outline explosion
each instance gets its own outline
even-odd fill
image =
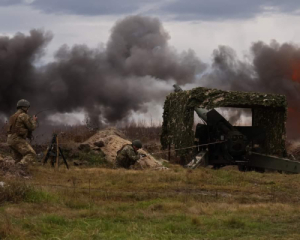
[[[33,112],[43,109],[54,108],[56,113],[86,112],[91,123],[102,124],[114,124],[120,121],[127,121],[134,111],[140,113],[147,112],[150,103],[162,104],[166,95],[172,92],[172,85],[176,83],[182,86],[189,84],[226,90],[249,91],[282,94],[287,96],[289,107],[287,129],[289,137],[300,137],[300,131],[298,125],[300,121],[300,50],[298,46],[291,43],[278,44],[274,39],[270,44],[259,42],[253,43],[247,60],[239,60],[234,50],[227,46],[219,46],[213,53],[213,63],[209,66],[203,63],[192,50],[179,53],[172,47],[168,43],[170,36],[165,30],[161,22],[156,18],[140,16],[129,16],[117,22],[113,28],[108,42],[104,48],[95,49],[82,45],[69,46],[65,45],[59,48],[55,54],[55,60],[43,66],[36,64],[42,56],[47,45],[53,37],[51,33],[33,29],[28,36],[19,32],[13,37],[0,37],[0,66],[1,74],[0,97],[0,116],[9,116],[14,111],[16,102],[23,97],[33,103]]]

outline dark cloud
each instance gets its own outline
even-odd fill
[[[128,0],[124,1],[114,0],[107,1],[103,0],[86,0],[84,1],[78,0],[9,0],[0,0],[0,6],[6,6],[20,4],[28,5],[47,13],[62,14],[95,15],[129,14],[137,11],[148,4],[159,4],[153,9],[149,8],[148,13],[163,15],[171,15],[180,20],[212,20],[235,19],[247,19],[263,13],[272,12],[270,13],[278,12],[283,13],[296,14],[300,7],[299,0],[289,0],[285,1],[275,0],[264,1],[260,0],[209,0],[186,0],[182,1],[178,0],[174,1],[167,1],[164,3],[158,0]]]
[[[149,3],[153,3],[153,0],[125,0],[127,1],[112,0],[108,1],[104,0],[84,0],[86,1],[78,0],[40,0],[30,1],[18,0],[0,0],[0,4],[5,6],[19,4],[26,4],[43,11],[47,13],[66,13],[82,15],[100,15],[123,14],[127,14],[136,11],[145,4]]]
[[[8,6],[13,5],[20,4],[23,2],[20,0],[0,0],[0,6]]]
[[[140,1],[136,0],[130,0],[124,1],[112,0],[108,1],[104,0],[87,0],[83,1],[77,0],[63,0],[65,1],[57,0],[50,0],[52,1],[44,0],[36,0],[32,5],[37,8],[49,13],[72,13],[82,15],[94,15],[117,14],[123,14],[130,13],[139,9],[143,4],[151,2],[151,0],[144,0]]]
[[[212,0],[208,1],[204,0],[189,0],[181,1],[177,0],[166,5],[160,10],[170,14],[175,14],[175,18],[183,20],[212,20],[235,19],[241,19],[250,18],[262,13],[267,12],[280,12],[295,13],[300,7],[299,0],[286,0],[288,1],[272,0],[268,1],[256,0],[248,1],[250,0]]]

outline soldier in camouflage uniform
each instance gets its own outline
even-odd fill
[[[124,145],[117,153],[116,162],[116,166],[120,168],[124,168],[128,169],[138,161],[141,157],[145,157],[147,155],[138,153],[137,151],[142,148],[142,144],[139,140],[135,140],[130,144]]]
[[[8,135],[7,142],[11,149],[14,157],[15,161],[20,164],[25,165],[30,162],[34,161],[36,157],[36,153],[29,143],[26,140],[26,138],[31,138],[32,131],[34,131],[37,125],[36,120],[37,122],[37,117],[34,115],[32,119],[28,114],[27,115],[30,104],[27,100],[23,99],[17,102],[17,109],[18,109],[16,113],[10,117],[8,125]]]

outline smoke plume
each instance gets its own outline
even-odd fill
[[[232,48],[224,46],[221,46],[213,52],[214,61],[212,67],[212,71],[201,79],[208,86],[213,87],[217,87],[229,90],[254,91],[266,93],[273,93],[286,95],[289,107],[288,112],[288,137],[300,137],[300,129],[299,125],[300,117],[300,107],[299,103],[300,97],[299,93],[300,89],[300,48],[293,44],[286,43],[280,44],[273,40],[269,45],[262,42],[253,43],[250,50],[250,55],[246,61],[240,61]]]
[[[0,116],[8,116],[14,111],[17,100],[24,98],[32,102],[33,112],[38,110],[51,108],[58,113],[85,112],[92,123],[114,123],[127,119],[134,112],[146,112],[145,105],[154,102],[162,103],[166,95],[172,91],[173,82],[183,85],[189,84],[231,90],[252,91],[283,94],[287,96],[289,107],[288,132],[290,136],[298,130],[297,137],[300,137],[300,107],[299,103],[300,73],[300,48],[296,45],[289,43],[280,44],[273,40],[269,45],[258,41],[251,46],[249,56],[243,60],[239,60],[234,50],[226,46],[219,46],[213,53],[213,64],[209,67],[200,61],[192,50],[179,53],[168,44],[170,37],[157,18],[138,16],[129,16],[117,22],[112,29],[110,37],[104,48],[90,48],[84,45],[67,46],[63,45],[56,51],[54,61],[42,66],[37,65],[52,37],[51,33],[40,30],[32,30],[28,36],[18,32],[14,37],[0,37],[0,70],[1,74],[0,95]]]
[[[204,70],[206,66],[197,58],[194,52],[190,50],[182,53],[177,53],[175,49],[168,45],[169,36],[158,19],[154,18],[138,16],[130,16],[116,23],[112,30],[110,38],[104,49],[92,49],[84,45],[78,45],[71,47],[64,45],[56,52],[54,61],[42,67],[36,67],[35,64],[43,54],[45,47],[52,37],[51,33],[38,30],[32,30],[29,36],[19,33],[12,38],[0,37],[0,68],[1,72],[0,99],[0,113],[9,114],[15,109],[15,104],[19,99],[24,98],[32,102],[33,110],[52,108],[61,113],[77,111],[85,111],[92,123],[113,123],[126,118],[134,111],[145,111],[143,105],[154,100],[161,101],[169,91],[167,87],[162,88],[161,82],[175,81],[180,84],[189,83],[195,81],[195,76]]]
[[[32,97],[39,94],[40,82],[39,82],[37,69],[34,67],[34,63],[43,55],[44,49],[48,42],[52,39],[52,35],[49,33],[44,33],[43,31],[31,30],[29,37],[21,33],[16,34],[13,38],[4,37],[0,37],[0,70],[1,74],[0,95],[0,112],[4,114],[9,114],[14,108],[15,110],[16,102],[21,98],[27,98],[32,99]]]

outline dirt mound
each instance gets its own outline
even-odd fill
[[[21,165],[16,165],[14,160],[10,157],[7,157],[3,158],[0,154],[0,175],[5,177],[6,178],[24,177],[28,177],[29,175],[28,171]]]
[[[114,163],[117,155],[117,151],[121,149],[125,144],[131,144],[131,142],[125,138],[124,134],[119,131],[115,128],[107,128],[107,129],[99,131],[94,135],[84,142],[82,146],[88,144],[91,150],[98,151],[102,151],[105,155],[107,161]],[[140,169],[151,168],[156,169],[163,168],[162,164],[150,155],[144,150],[142,149],[138,152],[148,155],[140,160],[132,167],[135,169]]]

